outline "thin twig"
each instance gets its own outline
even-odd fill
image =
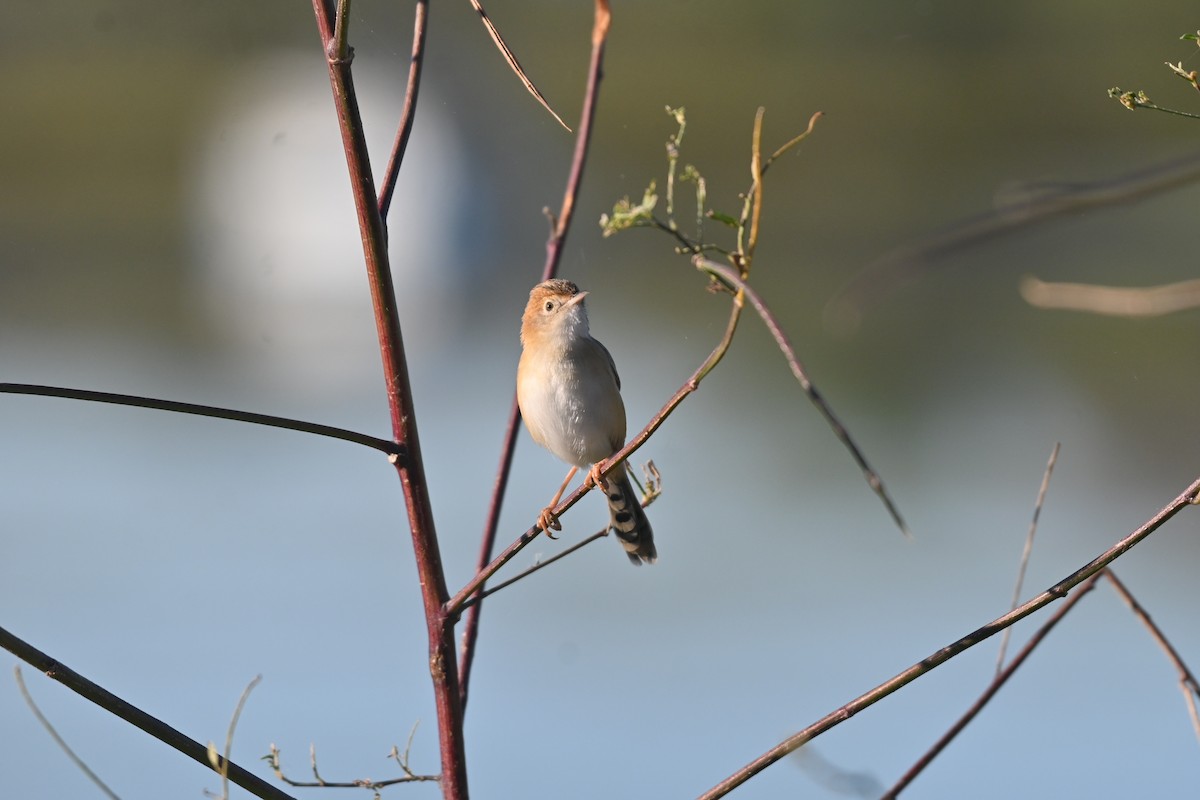
[[[1159,645],[1175,668],[1179,676],[1179,684],[1186,703],[1193,728],[1198,740],[1200,740],[1200,715],[1197,711],[1197,698],[1200,698],[1200,684],[1177,651],[1165,635],[1127,588],[1117,577],[1110,568],[1104,571],[1104,575],[1118,594],[1147,628],[1154,639]]]
[[[502,447],[500,461],[494,484],[478,555],[476,572],[480,573],[491,560],[501,512],[510,474],[521,417],[519,407],[514,395]],[[466,617],[463,631],[459,658],[460,692],[461,703],[465,709],[469,694],[468,687],[477,642],[481,607],[481,603],[473,603]]]
[[[753,129],[751,166],[753,209],[750,221],[749,237],[744,252],[744,258],[739,265],[743,279],[748,273],[757,244],[759,233],[763,201],[763,191],[761,145],[762,126],[766,108],[759,107],[756,112]]]
[[[488,587],[464,601],[463,607],[469,609],[484,598],[525,578],[559,560],[608,535],[611,528],[606,527],[544,561],[538,561],[525,570],[504,581]],[[636,476],[632,476],[634,480],[643,491],[641,502],[643,509],[648,507],[661,495],[661,476],[651,460],[646,467],[647,487],[642,487]]]
[[[1119,102],[1129,110],[1146,109],[1159,111],[1173,115],[1194,119],[1200,119],[1200,114],[1193,113],[1159,105],[1150,100],[1144,91],[1122,91],[1118,86],[1108,89],[1109,96]]]
[[[210,769],[207,747],[113,694],[6,630],[0,626],[0,646],[34,668],[52,678],[91,702],[140,729],[154,738]],[[291,796],[234,763],[229,762],[229,776],[231,781],[264,800],[294,800]]]
[[[402,754],[394,744],[388,756],[396,761],[406,775],[415,778],[417,777],[410,768],[409,763],[411,748],[419,724],[419,720],[414,722],[407,739],[406,746]]]
[[[526,74],[516,57],[502,38],[498,30],[478,0],[470,0],[471,4],[479,15],[489,35],[509,66],[517,76],[528,91],[567,131],[571,130],[552,107]]]
[[[281,750],[272,742],[268,754],[261,758],[267,762],[278,780],[293,787],[300,788],[363,788],[375,791],[391,786],[408,783],[440,781],[440,775],[426,775],[413,773],[407,766],[407,749],[402,764],[399,756],[392,756],[396,750],[393,746],[393,753],[389,753],[388,758],[396,758],[405,774],[401,777],[379,780],[365,778],[330,781],[319,775],[314,744],[310,746],[311,769],[314,777],[312,781],[303,781],[290,778],[283,772],[281,764]]]
[[[111,800],[120,800],[119,796],[109,787],[102,780],[70,747],[40,710],[29,692],[24,680],[20,665],[14,665],[14,674],[20,693],[34,716],[76,767]]]
[[[0,383],[0,393],[53,397],[136,407],[229,420],[308,433],[338,439],[372,448],[393,457],[402,457],[406,450],[395,442],[340,428],[270,415],[190,403],[114,393],[40,385],[13,383]]]
[[[421,81],[428,19],[429,0],[417,0],[415,13],[413,43],[404,103],[395,139],[379,194],[378,205],[380,215],[384,222],[385,228],[388,213],[414,122],[419,90]]]
[[[337,8],[335,18],[335,27],[333,35],[333,41],[329,44],[333,49],[329,51],[331,57],[340,60],[346,60],[350,58],[350,52],[348,44],[348,33],[350,0],[337,0]]]
[[[1024,545],[1011,601],[1010,610],[1018,606],[1029,559],[1031,554],[1041,510],[1043,506],[1050,479],[1060,451],[1060,443],[1056,442],[1045,468],[1035,503],[1033,514]],[[995,673],[998,678],[1003,669],[1005,656],[1012,629],[1008,628],[1003,633],[998,653]]]
[[[545,281],[556,275],[567,235],[570,229],[588,155],[603,71],[604,50],[612,15],[606,0],[597,0],[595,7],[591,54],[583,106],[570,169],[562,203],[546,245],[546,259],[541,280]],[[482,575],[492,558],[502,505],[511,468],[520,421],[520,410],[514,393],[498,468],[480,547],[476,573]],[[469,682],[477,641],[482,604],[478,601],[472,604],[465,621],[459,658],[460,701],[464,709],[467,701]]]
[[[482,591],[464,600],[463,607],[469,609],[483,599],[505,588],[586,546],[599,539],[607,537],[610,529],[606,527],[543,561],[537,561],[530,567],[508,579],[487,587]]]
[[[844,705],[775,746],[700,796],[699,800],[712,800],[724,796],[788,754],[965,651],[1051,603],[1066,596],[1070,591],[1101,571],[1184,509],[1197,501],[1200,490],[1200,479],[1197,479],[1176,498],[1160,510],[1144,524],[1097,557],[1020,607],[994,620],[930,655],[882,684]]]
[[[334,45],[335,19],[328,0],[312,0],[318,29],[327,57],[327,66],[358,220],[383,369],[383,377],[394,442],[406,448],[406,459],[392,459],[403,493],[426,622],[431,674],[437,718],[443,794],[446,800],[464,800],[468,797],[466,758],[453,625],[443,611],[448,594],[419,439],[417,422],[386,238],[351,70],[349,51],[338,56]]]
[[[894,800],[950,743],[983,709],[1066,614],[1087,594],[1093,589],[1102,574],[1097,573],[1078,587],[1030,639],[1009,664],[998,672],[985,690],[969,708],[907,772],[882,796],[882,800]]]
[[[809,136],[813,132],[816,122],[824,116],[824,112],[818,111],[812,114],[805,130],[782,145],[763,162],[758,175],[764,175],[773,163]]]
[[[211,757],[211,745],[210,749],[210,764],[220,772],[222,783],[222,800],[229,800],[229,783],[228,774],[234,735],[239,719],[249,695],[262,680],[262,676],[258,675],[250,681],[243,691],[232,715],[227,731],[224,752],[224,763]]]
[[[760,296],[733,269],[701,256],[695,256],[692,260],[697,268],[720,279],[747,296],[783,353],[792,373],[810,400],[826,420],[828,424],[858,465],[871,489],[876,493],[903,534],[911,539],[911,533],[875,470],[869,465],[861,451],[808,376],[785,332]]]

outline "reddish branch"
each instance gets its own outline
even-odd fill
[[[580,189],[588,152],[602,76],[604,49],[611,20],[611,15],[607,0],[596,0],[592,41],[592,51],[586,86],[586,92],[572,162],[561,208],[546,246],[547,256],[541,280],[549,280],[557,273],[563,246],[573,218],[575,205]],[[480,547],[476,575],[483,575],[492,559],[500,514],[510,472],[520,420],[520,414],[514,393],[499,466]],[[465,707],[468,695],[468,684],[477,641],[482,602],[481,595],[467,611],[462,640],[460,667],[461,704]],[[451,603],[451,608],[461,611],[461,603]],[[480,589],[484,583],[481,579],[473,591]]]
[[[401,166],[413,126],[422,72],[428,16],[428,0],[417,0],[414,24],[414,36],[404,104],[399,125],[382,186],[379,193],[378,202],[379,213],[385,224]]]
[[[427,625],[430,666],[437,712],[443,794],[449,800],[464,800],[468,797],[462,712],[453,637],[453,624],[443,610],[448,595],[424,469],[383,224],[372,174],[351,72],[352,53],[345,43],[345,4],[339,4],[337,14],[328,0],[313,0],[318,29],[325,52],[361,234],[383,367],[394,441],[404,448],[405,458],[392,458],[403,489]]]

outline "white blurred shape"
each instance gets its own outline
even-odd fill
[[[281,391],[335,392],[344,382],[379,373],[379,361],[360,237],[325,63],[309,54],[282,52],[230,72],[199,143],[191,183],[198,304],[227,347],[237,371]],[[472,263],[453,234],[466,224],[465,149],[457,129],[442,111],[435,86],[422,86],[416,122],[389,216],[390,252],[405,338],[432,339],[452,321],[451,293],[465,278],[458,266]],[[365,71],[355,69],[356,86],[377,184],[381,181],[400,115],[404,86],[404,69]]]

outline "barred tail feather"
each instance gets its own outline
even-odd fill
[[[657,557],[652,528],[629,478],[623,471],[617,476],[608,476],[605,480],[605,490],[608,500],[611,518],[611,526],[618,540],[624,548],[630,561],[636,566],[646,563],[654,563]]]

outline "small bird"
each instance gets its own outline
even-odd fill
[[[609,351],[591,335],[583,300],[588,295],[567,279],[551,279],[533,287],[523,316],[520,337],[523,348],[517,371],[517,397],[522,416],[533,440],[573,467],[558,492],[539,518],[539,525],[549,535],[550,528],[562,529],[552,511],[578,468],[589,469],[589,479],[606,494],[610,508],[611,526],[634,566],[657,560],[652,529],[623,465],[601,479],[598,465],[625,445],[626,419],[618,373]]]

